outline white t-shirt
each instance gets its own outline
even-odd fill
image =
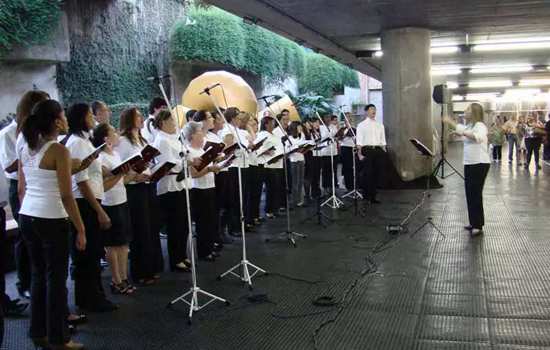
[[[124,184],[123,178],[121,178],[116,185],[109,190],[104,193],[104,197],[101,203],[106,206],[112,206],[119,205],[126,202],[127,200],[126,190]],[[121,163],[121,157],[114,151],[112,155],[105,152],[102,152],[99,157],[102,167],[109,171],[113,169]]]
[[[232,125],[227,125],[227,123],[221,131],[220,136],[222,140],[228,135],[233,135],[234,142],[239,142],[240,140],[242,146],[248,147],[249,143],[248,139],[249,133],[245,130],[240,129],[236,128]],[[246,149],[244,155],[239,146],[234,153],[237,157],[229,167],[235,167],[248,168],[249,164],[247,158]]]
[[[270,159],[284,152],[283,144],[282,143],[281,138],[267,131],[263,130],[258,133],[255,141],[256,143],[260,141],[265,138],[267,138],[265,142],[262,145],[256,152],[258,156],[258,164],[264,164],[265,168],[279,169],[283,169],[283,162],[282,158],[276,162],[272,164],[266,164]],[[259,156],[271,147],[276,147],[272,152],[273,153],[269,155]]]
[[[220,136],[220,135],[211,131],[208,131],[205,138],[205,142],[223,143],[223,139]],[[227,172],[228,170],[228,168],[223,168],[225,169],[221,169],[220,172]]]
[[[304,135],[300,134],[299,137],[295,138],[289,135],[290,140],[292,144],[287,143],[286,150],[286,152],[289,152],[294,149],[298,147],[307,143],[305,139]],[[296,162],[305,161],[305,159],[304,154],[303,154],[299,152],[293,152],[289,157],[290,162]]]
[[[96,199],[102,200],[104,197],[103,178],[100,160],[95,159],[88,168],[81,171],[73,175],[72,176],[72,188],[75,198],[84,198],[77,185],[82,182],[87,181]],[[71,158],[82,160],[91,154],[95,149],[89,139],[89,134],[84,131],[83,136],[71,135],[67,141],[66,146],[69,150],[71,154]]]
[[[153,120],[154,122],[155,117],[151,115],[149,115],[147,119],[144,121],[144,125],[141,131],[142,136],[146,139],[149,144],[153,144],[158,131],[153,125]]]
[[[147,144],[141,143],[132,144],[126,136],[121,136],[119,143],[116,147],[115,150],[119,155],[122,160],[123,161],[137,154],[139,154],[146,145]],[[151,171],[148,167],[142,174],[151,175]],[[128,184],[137,184],[133,181]]]
[[[213,172],[209,172],[202,177],[196,178],[192,178],[192,188],[199,189],[206,189],[215,188],[215,176]],[[200,157],[204,152],[202,149],[197,149],[190,146],[188,149],[189,151],[189,156],[190,160]]]
[[[4,170],[11,165],[17,160],[16,149],[16,138],[17,124],[14,119],[10,124],[3,128],[0,132],[0,164]],[[18,176],[17,171],[11,173],[5,172],[5,177],[9,179],[17,180]]]
[[[170,172],[175,173],[179,173],[182,169],[182,160],[180,154],[183,150],[182,144],[179,142],[177,134],[168,134],[158,129],[153,146],[158,149],[161,153],[160,155],[156,157],[156,162],[159,166],[168,161],[176,164]],[[168,174],[159,180],[157,184],[157,195],[161,195],[170,192],[179,192],[185,188],[185,181],[180,182],[176,181],[176,175],[172,175]]]
[[[484,123],[478,121],[475,125],[470,124],[464,125],[459,123],[456,128],[457,133],[461,134],[465,131],[473,131],[475,140],[465,137],[463,142],[464,146],[463,159],[463,165],[469,165],[483,163],[491,163],[487,144],[488,140],[487,133],[488,135],[488,130]]]

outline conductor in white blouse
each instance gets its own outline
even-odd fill
[[[447,115],[443,119],[444,123],[455,129],[454,133],[464,137],[464,150],[463,155],[466,197],[468,210],[469,225],[463,227],[470,232],[472,236],[477,236],[483,234],[484,219],[484,215],[482,193],[486,177],[490,167],[490,158],[487,145],[487,138],[488,130],[483,121],[484,114],[482,105],[473,102],[464,112],[465,125],[457,123]]]

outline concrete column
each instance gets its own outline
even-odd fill
[[[431,163],[420,156],[408,140],[412,138],[416,138],[433,150],[432,122],[431,81],[430,71],[431,67],[430,42],[430,33],[429,29],[413,28],[400,28],[386,31],[382,33],[382,49],[384,53],[382,67],[384,122],[388,147],[394,164],[399,174],[403,180],[408,181],[429,174],[431,167]]]

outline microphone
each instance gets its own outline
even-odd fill
[[[168,74],[167,75],[159,76],[157,76],[147,77],[146,80],[151,81],[159,80],[169,78],[172,76]]]
[[[200,94],[209,94],[211,89],[212,89],[216,87],[221,85],[220,83],[216,83],[212,85],[205,88]]]

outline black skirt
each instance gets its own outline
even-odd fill
[[[107,230],[103,231],[104,245],[106,247],[127,245],[131,241],[130,218],[128,205],[126,202],[121,204],[113,206],[103,206],[103,208],[111,220],[112,226]]]

